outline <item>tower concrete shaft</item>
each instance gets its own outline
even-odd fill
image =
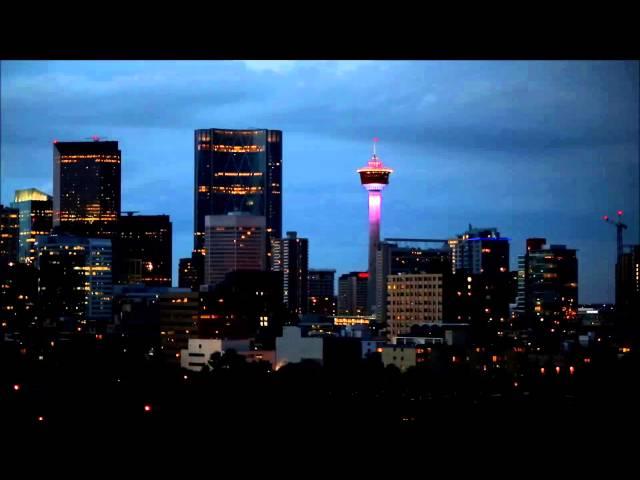
[[[389,182],[389,177],[393,170],[384,166],[382,162],[378,157],[376,153],[375,143],[378,139],[374,139],[373,154],[366,166],[357,170],[360,176],[361,182],[363,186],[368,192],[369,232],[368,275],[368,297],[367,302],[369,314],[375,313],[376,297],[376,255],[380,239],[380,228],[382,195],[382,191]]]

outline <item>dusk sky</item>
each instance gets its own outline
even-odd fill
[[[174,285],[177,281],[178,258],[189,256],[193,244],[194,130],[204,128],[263,128],[283,130],[283,231],[294,230],[310,240],[310,268],[336,268],[338,274],[367,268],[367,197],[355,171],[370,158],[372,137],[379,137],[378,154],[395,171],[383,196],[382,237],[447,238],[463,232],[470,225],[496,228],[511,241],[511,269],[515,271],[526,237],[546,237],[549,242],[579,249],[579,302],[614,302],[615,227],[603,223],[602,216],[624,210],[626,244],[639,243],[639,62],[588,62],[258,61],[115,61],[1,62],[1,106],[2,204],[12,202],[14,189],[35,187],[52,194],[52,140],[73,141],[97,135],[121,142],[123,209],[148,214],[169,214],[173,223]]]

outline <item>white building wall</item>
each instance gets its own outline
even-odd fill
[[[287,363],[297,363],[306,359],[317,360],[322,362],[323,358],[323,339],[319,338],[301,337],[301,328],[293,326],[284,326],[282,337],[276,338],[276,370]]]

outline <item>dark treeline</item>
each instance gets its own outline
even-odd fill
[[[412,428],[457,431],[461,428],[491,430],[501,426],[526,432],[546,421],[557,429],[587,428],[605,420],[609,426],[637,424],[639,397],[636,390],[639,357],[633,352],[620,358],[614,353],[595,353],[590,364],[581,366],[571,375],[566,367],[558,375],[550,362],[541,375],[539,363],[529,361],[526,356],[510,359],[502,368],[476,369],[471,353],[468,360],[452,365],[446,352],[432,357],[431,361],[403,372],[394,367],[384,367],[378,358],[373,357],[341,366],[322,366],[312,361],[287,365],[274,372],[269,363],[250,363],[232,350],[224,354],[214,354],[204,372],[193,372],[167,367],[159,358],[147,357],[128,351],[114,340],[77,339],[48,348],[0,342],[0,420],[2,424],[51,431],[67,431],[71,428],[111,429],[157,429],[199,434],[210,429],[276,433],[288,428],[303,429],[359,427],[382,428],[401,426]]]

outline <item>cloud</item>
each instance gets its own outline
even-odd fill
[[[2,200],[6,202],[15,188],[51,185],[52,139],[73,140],[96,134],[119,140],[123,154],[123,208],[151,213],[169,213],[174,223],[174,263],[192,249],[193,130],[197,128],[276,128],[284,130],[284,226],[310,238],[311,265],[338,268],[339,272],[360,269],[366,264],[366,201],[355,172],[369,157],[372,137],[379,136],[379,155],[396,170],[384,198],[383,235],[444,236],[462,232],[468,223],[494,225],[513,239],[513,261],[527,236],[546,235],[552,241],[580,248],[582,300],[602,300],[597,292],[608,292],[609,279],[602,265],[612,268],[612,259],[599,260],[591,238],[615,248],[615,238],[595,220],[605,213],[624,208],[630,227],[626,237],[634,242],[638,234],[638,62],[421,62],[248,60],[205,62],[2,62],[1,105]]]

